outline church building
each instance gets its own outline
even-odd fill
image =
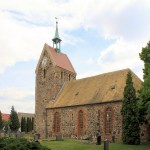
[[[72,137],[82,138],[87,137],[94,134],[99,130],[101,131],[102,139],[106,138],[110,139],[114,130],[116,133],[116,137],[119,141],[121,139],[122,131],[122,120],[121,111],[123,96],[124,88],[126,84],[126,78],[129,71],[132,73],[132,77],[135,88],[137,92],[141,87],[142,81],[129,69],[120,70],[86,78],[76,80],[76,74],[75,70],[66,54],[61,51],[61,40],[59,36],[58,29],[58,24],[56,21],[56,29],[54,38],[52,39],[53,43],[53,48],[47,44],[45,44],[36,68],[36,75],[35,98],[35,131],[40,133],[41,137],[46,138],[57,135],[62,135],[65,137]],[[142,137],[141,137],[143,141],[148,139],[148,127],[143,125],[142,130],[141,128]]]

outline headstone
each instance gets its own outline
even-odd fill
[[[22,136],[23,138],[25,134],[25,132],[21,132]]]
[[[62,141],[62,135],[56,135],[56,141]]]
[[[104,150],[109,150],[109,141],[106,139],[104,142]]]
[[[1,138],[5,137],[5,131],[1,130],[0,132],[0,136]]]
[[[112,142],[115,143],[115,136],[116,132],[114,131],[113,130],[112,138]]]
[[[96,136],[97,135],[94,135],[92,136],[92,140],[95,144],[97,139]]]
[[[7,131],[8,136],[11,132],[11,130],[9,128]]]
[[[40,138],[40,134],[39,133],[35,133],[34,136],[34,141],[37,142],[38,142],[38,141]]]
[[[16,138],[22,138],[22,133],[19,131],[17,131]]]
[[[97,132],[97,143],[95,144],[100,145],[101,145],[101,134],[99,130]]]

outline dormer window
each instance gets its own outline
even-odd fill
[[[115,89],[115,85],[112,85],[111,88],[112,90]]]
[[[71,79],[71,75],[69,73],[69,82]]]

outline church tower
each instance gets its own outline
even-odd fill
[[[56,20],[56,26],[55,35],[53,39],[52,38],[53,43],[53,47],[52,47],[45,43],[45,44],[36,68],[36,77],[35,96],[35,132],[40,133],[41,137],[45,137],[46,135],[46,128],[45,130],[46,124],[46,107],[49,102],[53,102],[57,101],[57,97],[62,88],[65,83],[71,80],[76,80],[76,73],[71,63],[66,54],[62,53],[60,44],[62,40],[60,39],[58,29],[58,23]]]

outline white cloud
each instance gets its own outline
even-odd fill
[[[86,30],[90,28],[95,29],[100,36],[106,39],[114,39],[116,42],[100,52],[97,64],[101,71],[90,70],[84,74],[80,74],[77,78],[94,75],[105,72],[126,68],[130,68],[142,78],[142,71],[143,65],[139,58],[138,54],[146,44],[150,38],[150,0],[128,0],[124,1],[116,0],[88,0],[84,1],[78,0],[58,0],[60,1],[52,0],[12,0],[14,1],[6,0],[1,0],[0,11],[0,21],[1,19],[0,28],[0,75],[7,67],[11,66],[20,61],[38,60],[44,43],[49,43],[53,37],[54,29],[54,17],[57,16],[61,25],[60,32],[64,38],[63,43],[66,44],[70,43],[75,45],[79,42],[84,42],[81,36],[75,37],[72,35],[68,35],[69,31],[77,30],[79,28],[83,28]],[[24,90],[12,88],[0,90],[0,96],[5,99],[0,99],[1,103],[1,109],[8,111],[14,103],[15,104],[17,111],[31,112],[34,104],[34,100],[27,103],[26,101],[22,101],[26,96],[32,97],[33,93],[28,90]],[[90,65],[94,62],[90,57],[86,64]]]
[[[139,44],[132,42],[126,42],[126,41],[122,39],[118,39],[115,43],[107,48],[100,52],[100,55],[98,60],[98,64],[100,67],[102,72],[105,72],[117,70],[126,68],[130,68],[137,73],[137,74],[142,80],[142,76],[141,72],[143,67],[143,62],[140,60],[139,55],[140,51],[141,53],[142,45],[146,43],[139,43]]]
[[[128,42],[122,39],[118,39],[115,43],[109,46],[101,51],[99,57],[97,61],[97,65],[99,69],[96,70],[92,69],[87,71],[83,73],[80,73],[77,78],[79,79],[81,78],[88,77],[96,75],[103,73],[129,68],[136,73],[139,77],[141,80],[143,77],[142,68],[144,67],[142,62],[139,57],[139,52],[140,54],[143,45],[146,45],[146,41],[145,43],[143,42],[137,44],[137,43],[132,42]],[[91,60],[89,59],[88,61],[90,62]],[[95,63],[94,65],[96,65]]]
[[[96,70],[98,71],[92,70],[88,70],[90,71],[87,71],[83,73],[81,73],[77,75],[77,79],[81,79],[84,78],[98,75],[104,72],[101,72],[101,70]]]
[[[101,0],[87,0],[86,2],[79,0],[62,0],[58,1],[52,0],[29,0],[23,1],[15,0],[11,1],[7,0],[2,0],[0,8],[0,19],[2,20],[0,26],[0,43],[1,47],[0,50],[1,54],[0,59],[0,74],[9,66],[13,65],[19,61],[27,61],[31,59],[38,59],[42,49],[43,45],[45,42],[49,43],[53,37],[53,33],[54,29],[54,17],[57,15],[61,24],[60,32],[64,33],[68,30],[69,31],[82,27],[86,29],[90,28],[94,28],[105,38],[110,38],[117,39],[121,38],[130,43],[131,40],[136,42],[147,41],[149,40],[150,30],[149,31],[150,21],[149,22],[150,14],[150,2],[147,0],[140,1],[138,0],[129,1],[131,0],[122,1],[116,0],[107,0],[109,1]],[[63,34],[64,38],[65,38],[64,43],[75,43],[82,42],[81,38],[74,37],[71,35]]]
[[[89,58],[86,63],[89,64],[93,64],[94,62],[93,58]]]
[[[34,113],[34,101],[35,103],[34,96],[34,91],[27,89],[23,89],[12,87],[11,88],[1,89],[0,92],[0,101],[1,105],[0,106],[0,110],[4,113],[10,113],[11,107],[14,106],[16,111],[21,112],[30,112]]]
[[[45,41],[46,42],[48,38],[49,40],[48,35],[50,35],[45,33],[48,33],[48,28],[46,27],[39,27],[32,25],[29,26],[29,25],[23,22],[19,22],[16,20],[12,19],[9,13],[5,12],[4,12],[0,14],[0,19],[3,20],[1,24],[0,25],[0,34],[1,32],[0,41],[0,46],[1,44],[0,53],[1,53],[0,58],[0,73],[2,73],[5,69],[6,68],[15,64],[16,62],[21,61],[27,61],[33,59],[38,59],[43,47]]]

